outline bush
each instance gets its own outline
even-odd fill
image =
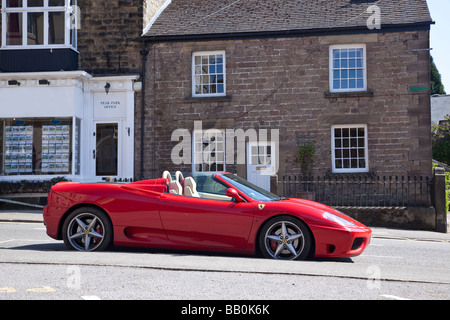
[[[450,115],[447,115],[444,121],[442,121],[438,124],[433,124],[432,129],[432,145],[433,159],[450,165]]]

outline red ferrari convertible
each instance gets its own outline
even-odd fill
[[[231,173],[221,173],[213,175],[195,175],[184,178],[179,171],[173,179],[169,172],[165,171],[162,178],[122,184],[93,184],[70,182],[61,182],[53,187],[48,197],[48,204],[44,209],[44,220],[48,235],[54,239],[63,240],[68,248],[83,251],[105,250],[112,245],[211,251],[223,251],[247,254],[259,253],[268,258],[291,260],[312,257],[350,257],[360,255],[370,242],[371,230],[365,226],[331,207],[307,200],[280,197],[258,187]]]

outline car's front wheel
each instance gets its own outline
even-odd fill
[[[75,249],[81,251],[99,251],[107,249],[112,242],[113,234],[113,230],[111,222],[104,212],[96,208],[87,207],[77,209],[68,216],[63,225],[63,239],[66,246],[70,249]]]
[[[312,238],[306,225],[300,220],[294,217],[288,216],[279,216],[271,219],[265,224],[260,233],[259,241],[260,249],[264,257],[283,260],[302,260],[307,258],[312,247]]]

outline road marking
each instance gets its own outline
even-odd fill
[[[396,256],[388,256],[372,255],[363,255],[364,257],[379,258],[385,258],[400,259],[404,259],[404,257]]]
[[[11,242],[15,241],[15,239],[12,239],[8,240],[0,241],[0,244],[4,243]]]
[[[412,300],[410,299],[409,299],[397,296],[391,295],[383,294],[379,296],[389,299],[396,300]]]
[[[17,291],[13,288],[11,287],[8,287],[4,288],[0,288],[0,293],[13,293]]]
[[[56,292],[56,290],[48,286],[45,286],[41,288],[36,288],[28,289],[25,291],[30,292],[43,293]]]
[[[90,295],[88,296],[82,296],[80,297],[84,300],[101,300],[98,296]]]

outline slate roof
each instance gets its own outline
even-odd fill
[[[372,15],[366,11],[372,5],[377,5],[381,10],[381,20],[382,28],[397,25],[431,24],[432,20],[425,0],[172,0],[165,10],[159,15],[144,36],[151,37],[167,37],[195,35],[215,35],[253,33],[288,32],[302,32],[314,30],[324,31],[342,29],[363,28],[367,29],[367,19]]]

